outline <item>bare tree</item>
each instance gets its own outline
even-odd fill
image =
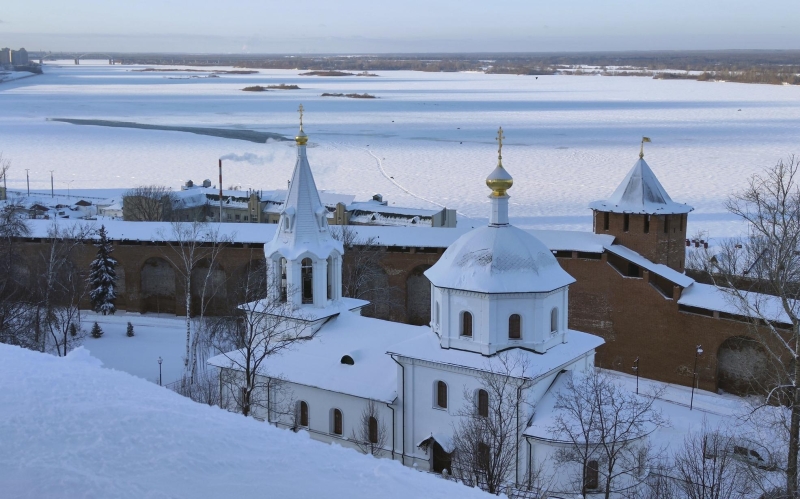
[[[333,237],[342,242],[345,249],[342,262],[342,296],[370,301],[370,305],[364,309],[364,315],[390,319],[402,306],[401,292],[398,288],[389,286],[386,273],[380,263],[386,252],[386,247],[378,243],[377,238],[360,238],[357,233],[352,227],[343,225],[331,231]]]
[[[4,156],[2,152],[0,152],[0,180],[2,180],[3,194],[3,199],[7,199],[7,192],[5,192],[6,184],[7,174],[11,167],[11,159]]]
[[[207,223],[194,221],[195,222],[172,222],[170,234],[159,231],[159,236],[167,242],[163,255],[178,273],[183,281],[186,328],[186,344],[184,362],[184,376],[190,383],[194,381],[198,367],[197,352],[199,337],[192,334],[193,295],[195,291],[199,291],[199,323],[202,323],[209,302],[224,283],[213,283],[213,277],[218,269],[220,251],[229,241],[220,235],[219,230]]]
[[[674,467],[678,486],[687,499],[745,499],[754,491],[752,476],[742,469],[745,465],[736,459],[735,453],[736,449],[735,440],[728,434],[723,431],[708,431],[705,427],[702,431],[692,433],[686,436],[683,446],[674,459]]]
[[[377,457],[383,453],[387,440],[387,429],[382,419],[378,406],[373,400],[369,400],[362,412],[358,426],[352,430],[350,440],[363,452]]]
[[[30,271],[18,245],[18,239],[30,235],[30,230],[21,207],[13,205],[9,205],[0,211],[0,343],[11,344],[31,349],[39,349],[31,326],[34,322],[33,317],[35,309],[32,303],[32,298],[28,288]]]
[[[33,326],[38,349],[43,352],[53,348],[59,356],[67,354],[71,346],[75,346],[81,337],[69,335],[70,324],[80,325],[79,305],[87,290],[86,276],[82,274],[73,262],[73,253],[88,240],[92,237],[95,229],[91,224],[76,224],[61,226],[55,220],[48,230],[48,244],[39,252],[32,276],[34,283],[34,297],[37,310]]]
[[[653,407],[658,392],[647,395],[638,395],[613,382],[608,375],[596,370],[583,373],[568,373],[564,389],[558,393],[555,406],[557,414],[550,429],[555,437],[565,440],[570,444],[556,454],[556,463],[577,465],[578,471],[575,477],[584,497],[600,488],[607,499],[613,494],[640,487],[645,478],[647,469],[656,462],[657,457],[650,448],[647,438],[651,433],[666,423],[660,412]]]
[[[746,321],[750,335],[765,353],[765,364],[749,375],[749,382],[756,391],[766,395],[759,409],[771,411],[770,405],[783,405],[788,413],[784,424],[779,425],[786,443],[786,456],[782,467],[785,473],[785,492],[788,498],[798,499],[798,453],[800,449],[800,319],[800,186],[798,179],[799,160],[792,156],[786,162],[780,161],[774,166],[750,178],[746,188],[730,197],[727,203],[728,211],[742,218],[747,224],[749,237],[724,241],[714,248],[714,255],[703,251],[698,258],[704,261],[707,274],[738,310],[740,318]],[[757,420],[761,411],[757,408],[752,413]]]
[[[520,439],[528,418],[523,415],[530,410],[525,392],[531,385],[531,368],[526,358],[518,352],[502,352],[489,361],[479,375],[481,390],[475,391],[465,388],[464,395],[467,402],[459,411],[460,421],[454,428],[453,438],[452,473],[454,478],[470,486],[477,486],[493,494],[498,494],[507,486],[518,481],[515,475]]]
[[[221,384],[227,389],[227,396],[234,409],[249,417],[259,410],[266,411],[266,418],[271,421],[272,415],[293,417],[295,411],[290,392],[280,373],[270,372],[266,365],[269,358],[303,342],[313,339],[318,329],[288,303],[270,300],[264,297],[265,283],[269,282],[266,266],[259,266],[246,273],[239,284],[243,301],[236,313],[228,318],[226,327],[219,327],[214,336],[215,347],[226,358],[221,368]]]
[[[172,220],[172,207],[175,200],[175,194],[168,187],[156,185],[144,185],[130,189],[123,194],[123,214],[125,220],[134,221],[168,221]]]

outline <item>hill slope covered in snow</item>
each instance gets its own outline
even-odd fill
[[[63,359],[0,344],[0,496],[19,498],[153,498],[294,497],[403,498],[486,497],[482,492],[418,472],[386,459],[377,459],[343,448],[311,441],[304,432],[296,434],[216,408],[197,404],[149,382],[121,372],[100,368],[100,362],[81,347]]]

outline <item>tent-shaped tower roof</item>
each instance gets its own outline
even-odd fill
[[[603,212],[656,215],[661,214],[684,214],[694,210],[691,206],[673,201],[667,193],[640,153],[640,158],[608,200],[597,201],[590,203],[590,208]]]

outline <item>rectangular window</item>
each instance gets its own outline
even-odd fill
[[[604,212],[606,213],[603,213],[603,230],[608,232],[609,228],[609,221],[610,215],[608,212]]]
[[[624,232],[628,232],[629,230],[629,224],[630,218],[629,214],[624,214],[623,223],[623,230]]]
[[[240,215],[238,214],[235,215],[235,220],[238,221],[240,221]]]
[[[665,234],[669,232],[669,216],[665,215],[664,218],[664,232]]]
[[[649,233],[650,229],[650,215],[644,215],[644,233]]]
[[[585,471],[584,482],[585,488],[591,490],[599,488],[599,464],[597,460],[588,461]]]

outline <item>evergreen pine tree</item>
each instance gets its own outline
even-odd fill
[[[128,322],[127,324],[127,328],[126,335],[129,337],[133,337],[134,335],[134,328],[131,322]]]
[[[116,310],[115,303],[116,297],[115,282],[117,278],[115,268],[117,261],[109,256],[113,250],[111,243],[108,240],[106,231],[103,225],[98,231],[98,241],[94,244],[98,249],[96,258],[91,262],[90,267],[89,283],[91,288],[90,297],[92,308],[95,312],[99,312],[104,315],[109,314],[113,314]]]
[[[103,332],[101,328],[97,322],[94,322],[94,323],[90,332],[91,336],[94,338],[100,338],[103,334]]]

